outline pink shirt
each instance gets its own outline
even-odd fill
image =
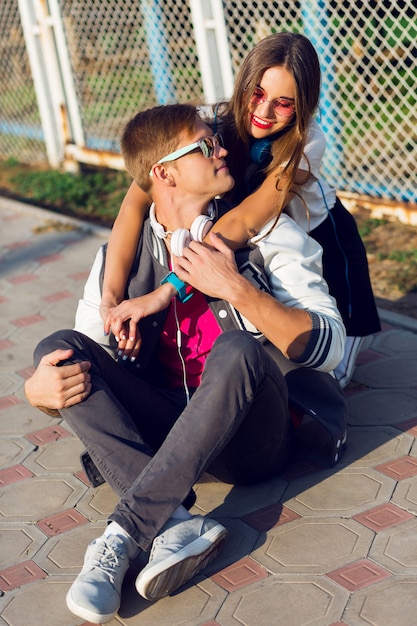
[[[158,358],[165,371],[167,385],[171,388],[183,387],[183,368],[179,352],[179,348],[185,364],[187,384],[190,387],[198,387],[207,357],[216,339],[222,332],[215,317],[209,308],[206,300],[201,292],[194,290],[192,298],[185,303],[178,302],[174,297],[171,302],[160,340],[158,352]],[[180,333],[177,332],[177,325],[176,316],[177,316]],[[177,334],[180,344],[180,349],[177,340]]]

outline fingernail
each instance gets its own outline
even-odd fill
[[[117,356],[121,356],[123,353],[122,349],[121,351],[120,349],[117,354],[119,355]]]
[[[122,360],[127,360],[128,356],[127,358],[127,355],[124,355],[122,358]]]
[[[133,362],[136,360],[136,357],[131,357],[130,361]]]
[[[108,332],[104,331],[104,336],[108,336]]]
[[[119,341],[119,337],[117,336],[115,336],[115,339],[118,343]]]

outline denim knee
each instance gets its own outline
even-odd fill
[[[223,333],[217,338],[213,346],[212,350],[223,350],[227,353],[228,361],[239,358],[244,355],[248,361],[254,360],[258,362],[260,358],[264,359],[264,349],[261,342],[247,332],[239,330],[231,330]]]
[[[233,371],[238,378],[240,376],[239,372],[247,372],[252,380],[260,381],[267,373],[280,380],[284,378],[278,367],[259,340],[254,337],[247,332],[238,330],[233,330],[225,332],[218,337],[207,360],[207,365],[211,358],[223,359],[224,369],[225,374],[227,370],[233,377]]]
[[[77,331],[70,329],[63,329],[55,332],[41,340],[36,347],[34,351],[34,361],[35,367],[37,367],[42,357],[58,349],[66,350],[71,348],[74,352],[74,355],[80,350],[81,346],[80,340],[82,336]],[[73,362],[80,360],[74,357],[70,360]],[[65,360],[60,363],[65,365]]]

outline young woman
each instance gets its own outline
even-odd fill
[[[202,116],[206,116],[215,133],[220,132],[229,151],[228,166],[237,184],[228,197],[236,206],[213,226],[214,230],[221,233],[226,242],[235,249],[242,246],[273,218],[276,222],[283,209],[323,246],[323,271],[331,294],[335,297],[348,334],[345,356],[335,375],[343,387],[349,382],[362,338],[379,330],[380,325],[370,282],[366,253],[354,220],[336,196],[336,192],[320,176],[320,168],[325,149],[325,137],[314,117],[319,103],[320,69],[317,53],[308,39],[301,34],[279,33],[269,36],[256,45],[242,64],[230,102],[200,109]],[[117,308],[124,296],[124,288],[131,265],[142,225],[150,204],[148,195],[132,182],[114,225],[107,253],[101,310],[106,334],[111,328],[120,341],[120,354],[132,354],[132,348],[139,349],[138,320],[146,315],[167,305],[174,292],[171,285],[163,286],[140,303],[125,303]],[[128,337],[124,322],[130,319]]]

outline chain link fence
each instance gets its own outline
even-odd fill
[[[36,95],[31,73],[30,65],[21,23],[17,0],[3,0],[0,9],[0,82],[2,86],[0,90],[0,158],[11,157],[23,162],[43,162],[47,159],[46,151]]]
[[[158,103],[213,100],[206,86],[207,61],[203,56],[201,28],[218,19],[213,0],[47,0],[2,0],[0,11],[0,75],[3,87],[0,93],[0,158],[12,157],[24,162],[42,162],[48,157],[45,142],[45,113],[41,121],[28,51],[22,25],[22,6],[33,3],[36,24],[40,21],[38,4],[56,5],[62,28],[53,30],[61,76],[71,75],[63,87],[63,101],[73,89],[73,115],[58,121],[56,135],[63,131],[63,144],[82,143],[90,151],[119,153],[120,128],[138,111]],[[214,69],[214,82],[228,64],[233,78],[248,51],[263,37],[280,30],[303,32],[312,40],[320,56],[323,74],[322,94],[319,118],[328,138],[328,149],[324,167],[325,176],[340,190],[362,193],[379,198],[417,202],[416,168],[417,154],[417,11],[414,0],[347,0],[261,1],[219,0],[227,47],[221,54],[217,65],[212,52],[208,53]],[[223,85],[215,87],[218,97],[228,97],[231,91]],[[53,93],[56,78],[47,77]],[[208,50],[215,50],[209,40],[213,35],[208,33]]]

